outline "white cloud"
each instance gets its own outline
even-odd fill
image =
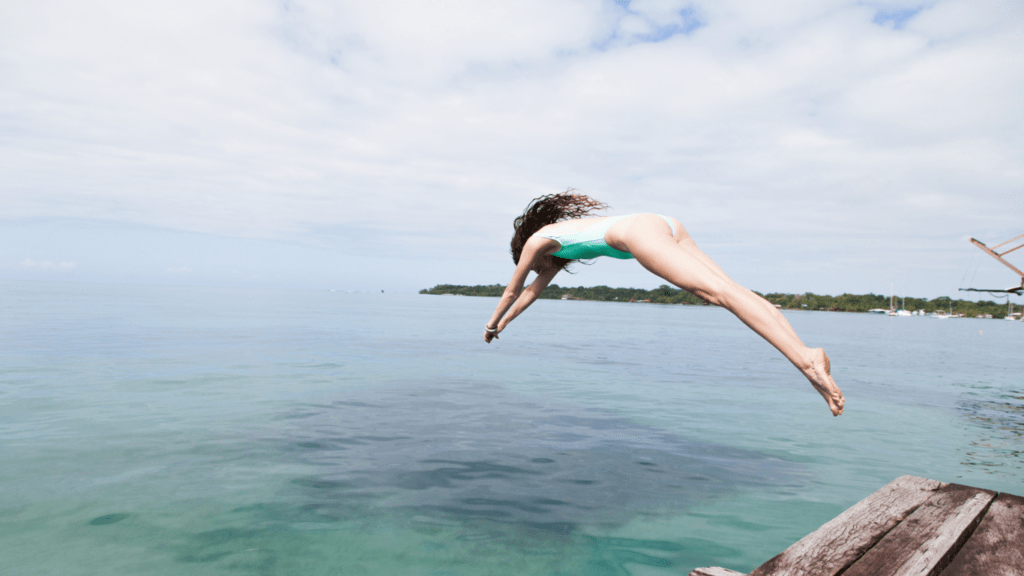
[[[180,267],[175,267],[167,268],[167,272],[175,274],[187,274],[192,272],[191,268],[187,266],[182,266]]]

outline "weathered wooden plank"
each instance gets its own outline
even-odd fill
[[[885,535],[946,484],[940,482],[912,476],[901,476],[856,504],[753,571],[749,576],[835,576],[859,558]]]
[[[843,576],[891,576],[900,575],[931,576],[939,573],[971,534],[980,521],[982,515],[996,495],[994,492],[955,484],[948,484],[933,495],[849,568]]]
[[[993,501],[978,527],[944,571],[941,572],[941,576],[1024,576],[1024,497],[1003,493]]]
[[[708,567],[704,568],[698,568],[690,572],[688,576],[746,576],[745,574],[724,568],[720,567]]]

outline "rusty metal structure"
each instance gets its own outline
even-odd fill
[[[985,244],[973,238],[969,241],[977,246],[982,250],[1012,270],[1020,277],[1021,281],[1019,286],[1005,289],[989,289],[961,288],[960,291],[990,292],[995,293],[1003,293],[1020,295],[1024,294],[1024,273],[1002,257],[1010,253],[1024,247],[1024,234],[1016,237],[991,247],[986,246]],[[1017,241],[1021,241],[1018,245],[1005,249],[1001,253],[995,250]]]

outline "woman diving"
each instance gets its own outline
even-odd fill
[[[649,271],[714,305],[726,308],[781,352],[810,382],[825,400],[834,416],[843,414],[844,396],[830,375],[830,362],[823,349],[806,347],[782,314],[766,300],[735,282],[698,248],[677,219],[657,214],[636,214],[612,217],[595,217],[591,214],[608,206],[570,188],[567,192],[535,198],[514,222],[515,233],[511,243],[511,250],[516,269],[491,319],[485,326],[484,340],[489,343],[515,318],[531,305],[557,274],[573,261],[604,256],[626,259],[633,258]],[[524,290],[525,282],[531,270],[538,275]]]

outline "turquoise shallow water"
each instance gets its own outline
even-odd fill
[[[696,566],[717,565],[748,571],[898,475],[911,474],[1023,494],[1024,382],[1018,367],[1024,324],[996,320],[911,318],[812,312],[786,313],[806,342],[829,350],[834,375],[848,398],[846,415],[832,419],[820,397],[778,353],[723,310],[706,307],[539,301],[490,347],[480,337],[495,299],[419,295],[6,282],[0,284],[0,574],[684,574]]]

